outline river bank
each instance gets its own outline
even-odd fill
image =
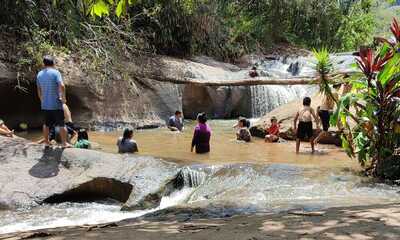
[[[387,204],[338,208],[332,208],[315,212],[292,211],[273,214],[256,214],[219,218],[215,218],[199,210],[181,210],[177,209],[167,210],[155,216],[149,216],[134,220],[128,220],[116,223],[96,226],[86,226],[67,228],[62,228],[32,232],[3,235],[0,239],[52,239],[56,240],[67,239],[105,239],[109,240],[125,239],[133,236],[137,239],[146,240],[154,240],[163,239],[167,240],[184,239],[198,240],[203,239],[216,239],[220,240],[243,239],[255,240],[268,239],[279,239],[308,240],[312,239],[327,240],[347,240],[398,239],[400,235],[400,204]]]

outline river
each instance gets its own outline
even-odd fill
[[[174,133],[162,128],[135,132],[134,139],[138,142],[140,154],[156,156],[186,166],[186,173],[183,178],[186,183],[182,189],[178,189],[169,196],[164,196],[159,207],[142,211],[121,212],[121,203],[108,199],[95,202],[87,202],[46,204],[30,209],[0,211],[0,234],[13,232],[55,227],[105,223],[137,217],[171,207],[190,208],[198,207],[223,216],[235,214],[277,212],[292,209],[312,210],[332,207],[364,205],[394,202],[399,198],[399,187],[374,182],[358,175],[360,169],[356,160],[348,158],[342,150],[336,147],[321,145],[315,154],[311,154],[308,144],[304,144],[300,155],[295,154],[294,143],[290,142],[273,144],[267,144],[261,139],[255,139],[250,143],[240,143],[235,140],[234,121],[219,121],[209,121],[212,130],[211,153],[207,155],[197,155],[190,152],[190,144],[194,123],[187,121],[184,133]],[[90,139],[99,150],[116,153],[117,149],[115,145],[117,137],[122,133],[118,131],[98,131],[90,133]],[[32,132],[22,136],[36,141],[40,136],[40,132]]]

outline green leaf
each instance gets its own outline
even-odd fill
[[[90,13],[93,16],[97,16],[101,17],[104,16],[109,15],[109,5],[102,0],[98,0],[92,5]]]
[[[378,75],[378,79],[383,86],[385,86],[390,79],[396,74],[400,72],[400,53],[399,55],[398,53],[394,55],[392,59],[388,61],[388,62],[384,67],[384,68]]]
[[[116,14],[119,18],[122,14],[122,13],[126,11],[126,0],[120,0],[118,3],[117,7],[116,8]]]

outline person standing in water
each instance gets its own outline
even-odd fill
[[[175,113],[175,115],[170,117],[168,123],[168,128],[172,131],[183,131],[184,127],[182,116],[182,112],[178,110]]]
[[[319,118],[322,124],[323,129],[315,139],[314,142],[315,145],[318,144],[321,138],[328,135],[328,131],[330,126],[330,117],[332,113],[335,106],[335,103],[338,99],[338,95],[336,91],[339,87],[340,88],[341,84],[337,84],[339,85],[334,85],[335,92],[332,93],[332,95],[324,94],[323,97],[321,105],[319,106],[317,110]]]
[[[123,133],[123,136],[118,139],[117,143],[118,149],[118,153],[133,153],[138,152],[138,147],[136,141],[133,140],[133,130],[129,128],[126,128]]]
[[[317,125],[317,128],[319,128],[319,120],[316,115],[314,110],[311,106],[311,98],[307,97],[306,96],[303,100],[303,108],[298,111],[295,117],[294,122],[294,130],[296,134],[296,152],[298,155],[299,151],[301,139],[302,140],[308,139],[310,142],[312,150],[312,154],[316,150],[314,149],[313,128],[312,119],[313,117]]]
[[[65,127],[64,118],[63,103],[66,103],[65,85],[64,85],[61,74],[59,71],[54,68],[54,62],[53,58],[49,56],[44,56],[43,63],[45,68],[37,74],[37,89],[39,98],[41,102],[41,108],[44,114],[45,118],[45,122],[43,126],[43,132],[44,142],[47,147],[50,143],[49,138],[49,127],[59,127],[62,147],[72,147],[67,141],[67,131]]]
[[[191,146],[191,151],[192,153],[195,147],[195,149],[197,154],[207,153],[210,152],[210,145],[211,131],[210,127],[206,124],[207,120],[206,114],[204,113],[200,113],[197,117],[198,124],[195,128]]]

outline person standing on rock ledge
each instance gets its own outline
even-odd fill
[[[63,105],[66,101],[65,86],[63,82],[62,77],[60,72],[54,68],[54,59],[49,56],[44,56],[43,63],[45,68],[37,74],[37,87],[38,95],[40,99],[41,103],[41,108],[44,114],[45,122],[43,127],[43,131],[44,143],[48,146],[50,145],[49,136],[49,127],[59,127],[62,147],[66,148],[71,146],[67,141],[67,131],[65,127]]]
[[[170,129],[172,131],[183,131],[184,127],[182,116],[182,112],[178,110],[175,113],[175,115],[170,117],[168,123],[168,129]]]

